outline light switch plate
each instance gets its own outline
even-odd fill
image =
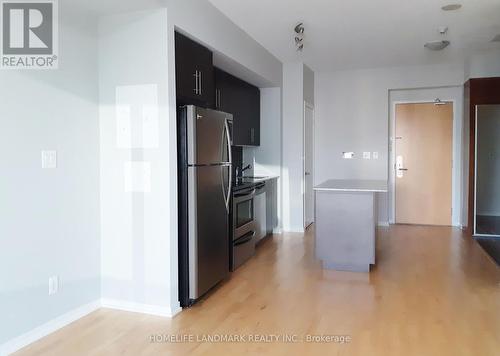
[[[59,286],[59,280],[58,276],[51,276],[53,277],[49,277],[48,286],[48,294],[51,295],[55,294],[58,292]]]
[[[374,159],[378,159],[379,157],[379,153],[376,151],[375,150],[372,154],[372,158]]]
[[[46,169],[50,169],[57,168],[57,152],[54,150],[44,150],[41,152],[42,168]]]
[[[342,154],[344,159],[353,159],[354,157],[354,152],[343,152]]]
[[[371,159],[371,152],[363,152],[363,159]]]

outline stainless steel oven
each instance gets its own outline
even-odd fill
[[[233,230],[232,253],[232,269],[233,271],[254,255],[255,249],[257,226],[255,220],[254,198],[256,191],[256,186],[253,186],[233,192]]]

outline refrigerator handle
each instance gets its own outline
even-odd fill
[[[228,123],[227,119],[225,119],[224,124],[224,126],[226,134],[227,145],[229,161],[230,165],[229,166],[229,176],[228,189],[228,193],[226,201],[226,206],[228,213],[229,211],[229,205],[232,192],[232,160],[231,143],[230,132]]]

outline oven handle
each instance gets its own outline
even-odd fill
[[[234,196],[236,198],[240,198],[248,196],[250,197],[256,193],[256,189],[253,189],[253,190],[242,193],[236,193],[235,191]]]
[[[252,239],[255,235],[255,231],[249,231],[249,232],[245,234],[239,238],[235,241],[234,242],[234,246],[236,246],[244,244],[252,240]]]

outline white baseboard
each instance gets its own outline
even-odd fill
[[[304,228],[300,229],[302,228],[290,228],[288,229],[283,229],[282,232],[285,233],[303,233],[305,232]]]
[[[125,301],[108,299],[101,299],[77,308],[45,323],[40,326],[1,345],[0,346],[0,356],[6,356],[17,351],[26,346],[56,331],[102,307],[107,308],[126,311],[166,317],[172,317],[181,312],[182,308],[178,305],[173,309],[169,307],[162,307]]]
[[[79,307],[41,325],[30,331],[0,345],[0,355],[2,356],[11,354],[32,343],[83,317],[88,314],[100,308],[102,303],[98,300]]]
[[[389,227],[389,225],[390,225],[388,221],[379,221],[377,224],[377,226],[384,227]]]
[[[132,302],[120,300],[110,299],[101,299],[101,305],[103,308],[107,308],[125,311],[159,316],[168,317],[172,317],[179,313],[183,309],[179,306],[173,310],[169,307],[165,307],[153,305]]]

